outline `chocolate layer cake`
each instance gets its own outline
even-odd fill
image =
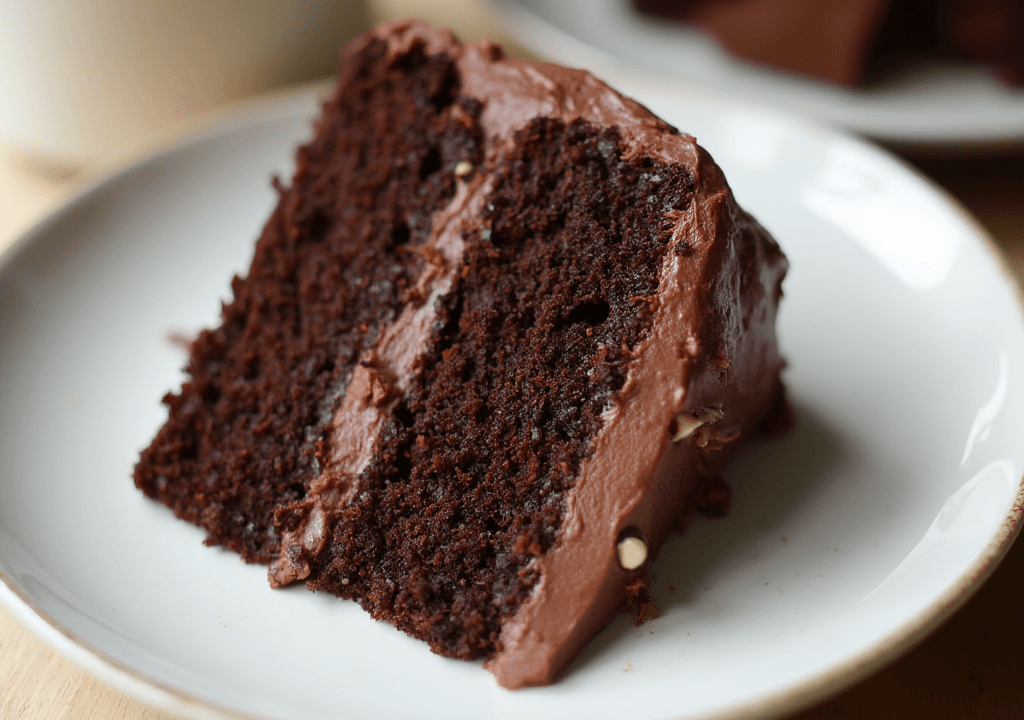
[[[345,49],[336,95],[324,105],[312,142],[298,150],[296,172],[261,234],[248,276],[234,279],[220,327],[203,332],[193,344],[182,391],[164,397],[171,415],[135,469],[136,486],[251,562],[268,563],[273,586],[298,582],[348,598],[449,657],[485,659],[503,686],[550,683],[588,640],[618,612],[631,609],[641,620],[655,611],[646,591],[646,568],[668,533],[697,498],[709,495],[726,455],[783,404],[774,323],[786,261],[771,237],[737,206],[719,169],[696,142],[584,72],[508,58],[493,43],[460,44],[447,32],[406,21],[379,27]]]

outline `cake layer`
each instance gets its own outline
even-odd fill
[[[382,40],[371,42],[344,67],[340,82],[345,91],[326,104],[311,143],[298,150],[296,173],[289,188],[279,187],[280,199],[258,242],[248,276],[232,281],[233,300],[223,308],[221,327],[203,332],[192,344],[187,381],[179,393],[165,397],[171,417],[135,467],[136,486],[208,532],[208,543],[224,545],[252,562],[270,562],[279,545],[272,518],[281,505],[304,497],[323,460],[317,447],[351,376],[357,359],[404,307],[426,262],[417,249],[431,235],[433,214],[451,202],[457,184],[452,169],[456,161],[478,159],[480,139],[472,118],[480,109],[466,98],[459,100],[458,77],[451,58],[439,54],[428,59],[418,47],[405,54],[407,67],[390,67],[383,61],[389,45]]]

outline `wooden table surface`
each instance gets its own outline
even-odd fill
[[[993,576],[957,615],[905,657],[835,698],[795,716],[794,720],[914,718],[1024,718],[1024,548],[1024,540],[1012,548]],[[0,720],[170,720],[171,715],[151,709],[103,685],[49,649],[0,607]],[[918,168],[962,202],[996,238],[1019,273],[1024,274],[1024,153],[968,159],[910,159]],[[32,172],[7,148],[0,146],[0,250],[27,224],[74,189],[74,182]]]

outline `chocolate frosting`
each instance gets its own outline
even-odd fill
[[[455,59],[463,94],[481,100],[487,160],[499,158],[511,145],[514,132],[539,116],[620,128],[627,158],[648,157],[687,168],[695,179],[696,192],[686,211],[667,218],[673,225],[671,245],[661,269],[651,334],[635,349],[624,386],[609,409],[567,502],[560,534],[552,549],[535,560],[539,578],[533,592],[503,624],[497,652],[485,665],[506,689],[552,682],[583,645],[623,607],[629,583],[639,576],[620,567],[615,547],[626,531],[643,539],[653,556],[682,513],[694,486],[717,472],[731,440],[748,434],[779,396],[778,372],[783,364],[775,348],[774,322],[780,282],[787,264],[774,242],[736,205],[719,169],[691,136],[678,134],[634,101],[624,98],[585,72],[510,58],[491,42],[458,43],[451,34],[410,20],[381,26],[356,42],[350,53],[375,39],[385,40],[393,58],[420,44],[428,54],[443,53]],[[272,585],[279,586],[308,577],[310,560],[324,547],[331,521],[358,484],[358,475],[379,448],[384,417],[409,385],[416,359],[432,333],[435,300],[449,291],[460,270],[463,251],[462,231],[478,217],[493,179],[476,172],[462,181],[450,205],[436,216],[424,253],[429,260],[417,284],[419,303],[411,303],[361,359],[330,425],[331,456],[304,502],[304,522],[283,537],[280,555],[269,571]],[[681,420],[717,417],[700,432],[673,443]]]

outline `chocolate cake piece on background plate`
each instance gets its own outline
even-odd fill
[[[639,11],[695,25],[707,32],[731,53],[744,59],[847,86],[864,85],[911,60],[926,58],[951,58],[988,64],[1005,83],[1012,85],[1024,85],[1024,0],[631,0]]]

